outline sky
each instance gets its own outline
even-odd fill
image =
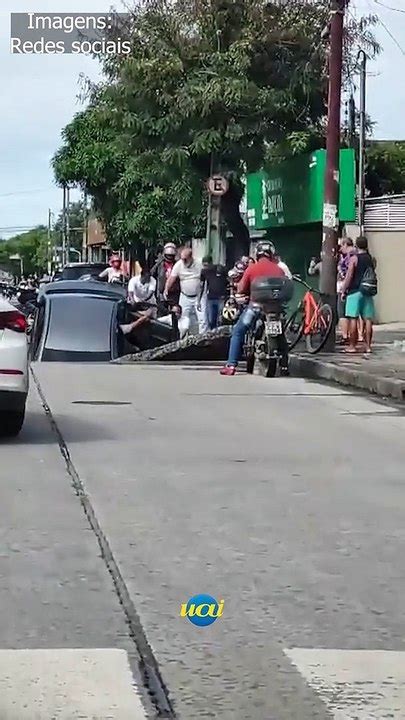
[[[79,78],[81,73],[95,81],[99,76],[98,62],[84,55],[10,55],[10,12],[100,12],[109,12],[111,0],[81,0],[80,5],[66,0],[1,0],[0,23],[0,72],[1,86],[0,139],[0,237],[6,238],[17,233],[16,228],[27,228],[47,222],[49,208],[57,215],[62,205],[62,193],[54,184],[50,161],[61,142],[60,131],[82,107],[77,98],[80,89]],[[374,134],[377,139],[405,139],[405,13],[405,0],[350,0],[350,12],[357,15],[373,13],[379,15],[383,24],[377,28],[376,35],[384,50],[378,59],[370,63],[368,81],[368,111],[376,124]],[[119,8],[121,3],[117,0],[114,4]]]

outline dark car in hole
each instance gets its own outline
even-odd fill
[[[128,317],[125,289],[119,286],[111,285],[95,281],[74,281],[68,280],[48,284],[41,292],[31,337],[31,356],[33,360],[43,361],[94,362],[109,362],[132,350],[120,328],[120,324],[126,322]]]

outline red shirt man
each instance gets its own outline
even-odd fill
[[[251,285],[254,280],[260,277],[286,277],[284,272],[275,261],[265,256],[263,256],[254,264],[249,265],[238,285],[238,293],[250,296]]]
[[[250,299],[252,281],[260,277],[287,277],[274,258],[275,252],[273,244],[269,241],[262,241],[258,243],[256,251],[257,262],[248,266],[237,288],[239,294],[249,296]],[[247,307],[243,312],[233,328],[227,363],[220,371],[221,375],[235,375],[237,365],[242,354],[245,335],[248,329],[252,326],[255,321],[256,315],[252,307]]]

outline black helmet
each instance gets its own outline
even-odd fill
[[[264,257],[272,258],[275,254],[275,245],[270,241],[267,240],[263,241],[258,241],[256,248],[256,255],[257,259]]]

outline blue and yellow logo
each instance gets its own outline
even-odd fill
[[[180,614],[181,617],[187,617],[194,624],[200,627],[204,627],[214,623],[217,618],[223,616],[224,600],[222,600],[218,603],[212,596],[205,594],[199,594],[190,598],[187,603],[182,603]]]

